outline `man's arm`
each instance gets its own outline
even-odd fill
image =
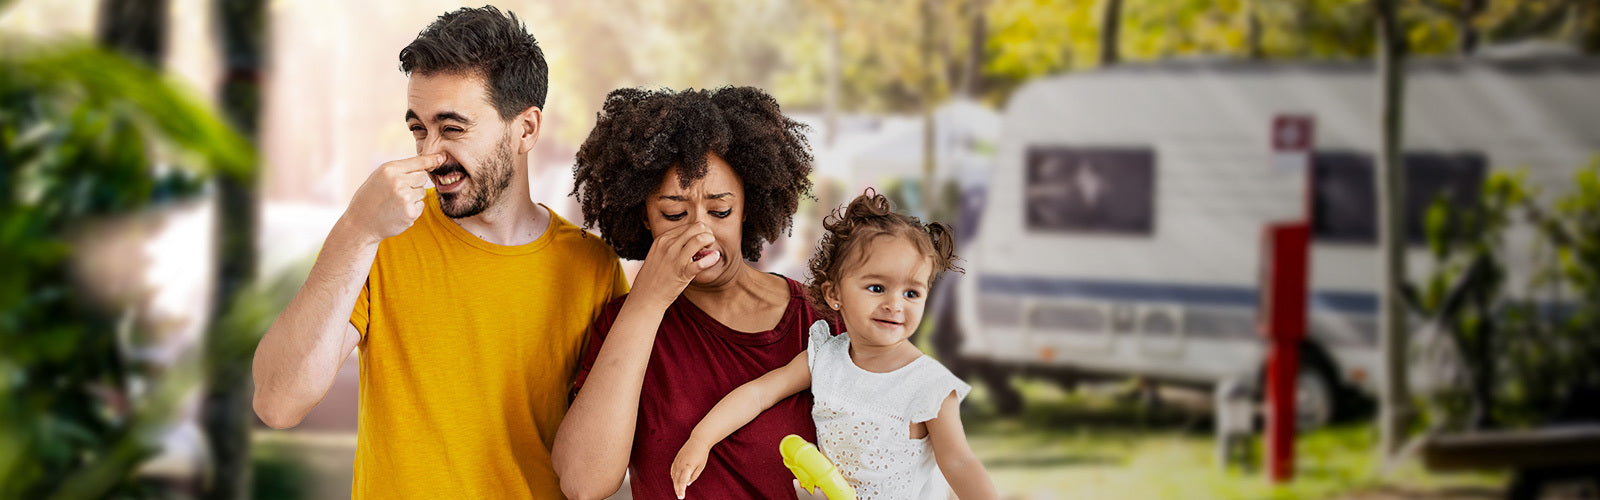
[[[280,429],[294,427],[325,396],[342,364],[360,340],[360,334],[349,319],[376,255],[378,243],[361,241],[342,218],[330,233],[305,283],[264,335],[255,353],[252,372],[256,385],[253,406],[258,416],[269,426]]]
[[[425,155],[380,165],[356,192],[349,207],[331,231],[304,285],[266,332],[256,350],[252,368],[256,389],[252,404],[258,416],[272,428],[287,428],[298,424],[325,395],[339,369],[361,337],[349,319],[373,264],[380,242],[409,228],[423,211],[427,171],[441,164],[441,155]]]

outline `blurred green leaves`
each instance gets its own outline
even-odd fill
[[[1526,172],[1495,172],[1485,181],[1477,208],[1463,211],[1441,199],[1432,205],[1426,217],[1426,231],[1435,271],[1420,282],[1407,285],[1405,292],[1411,307],[1440,329],[1461,369],[1460,376],[1428,399],[1428,424],[1443,431],[1540,424],[1563,417],[1560,409],[1578,402],[1569,400],[1582,389],[1600,387],[1600,160],[1600,156],[1576,172],[1569,190],[1545,206],[1526,178]],[[1512,268],[1529,270],[1518,275]]]
[[[199,195],[212,175],[253,180],[255,150],[202,105],[162,74],[87,44],[42,45],[8,38],[0,49],[0,257],[8,268],[0,277],[0,498],[89,498],[147,496],[151,490],[132,476],[138,465],[156,452],[159,433],[166,428],[181,396],[196,385],[199,365],[191,354],[172,366],[146,366],[128,354],[141,322],[133,305],[110,306],[88,299],[73,283],[94,278],[74,275],[73,261],[77,254],[73,234],[99,221]],[[130,255],[126,265],[141,266],[139,256]]]
[[[999,108],[1017,88],[1036,78],[1097,67],[1105,0],[878,0],[867,2],[836,0],[734,0],[539,2],[523,0],[512,8],[528,19],[561,19],[558,23],[534,23],[532,30],[549,42],[552,87],[580,90],[550,100],[550,115],[589,123],[554,127],[568,142],[581,142],[605,93],[617,86],[713,87],[723,85],[753,85],[769,89],[787,109],[877,113],[904,113],[920,110],[924,100],[939,102],[964,93]],[[1189,57],[1242,60],[1359,60],[1374,56],[1374,18],[1371,0],[1123,0],[1119,29],[1122,60],[1135,63]],[[1600,52],[1600,8],[1586,7],[1593,0],[1488,0],[1484,9],[1464,22],[1479,31],[1483,46],[1535,39],[1571,41],[1581,52]],[[1409,54],[1444,57],[1456,52],[1462,21],[1446,13],[1461,6],[1462,0],[1406,0],[1400,3]]]

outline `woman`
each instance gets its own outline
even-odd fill
[[[675,498],[669,466],[696,423],[729,391],[787,363],[806,348],[806,327],[823,315],[807,303],[799,282],[759,271],[748,263],[759,259],[763,243],[774,240],[789,228],[800,197],[809,191],[812,159],[802,125],[782,115],[775,100],[758,89],[741,87],[681,92],[622,89],[610,93],[595,128],[577,154],[575,189],[588,227],[596,227],[621,257],[644,260],[631,293],[612,302],[597,321],[575,385],[576,397],[557,435],[552,457],[564,491],[571,498],[601,498],[615,493],[628,470],[635,500]],[[794,498],[792,478],[778,455],[778,442],[791,432],[814,441],[810,393],[784,399],[712,450],[705,471],[687,491],[694,498]]]

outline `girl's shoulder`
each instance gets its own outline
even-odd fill
[[[924,422],[935,418],[945,399],[954,393],[959,403],[970,393],[971,387],[947,368],[932,357],[925,355],[913,363],[916,367],[907,386],[910,390],[906,393],[911,396],[907,410],[911,422]]]
[[[847,333],[836,333],[835,328],[826,319],[816,319],[810,326],[808,330],[806,351],[808,355],[808,366],[814,370],[817,365],[818,358],[831,356],[842,351],[848,353],[849,338]]]
[[[808,339],[814,343],[828,341],[836,336],[833,328],[827,320],[823,319],[817,319],[811,323],[808,329]],[[845,334],[837,334],[841,336]]]

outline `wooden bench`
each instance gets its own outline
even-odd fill
[[[1439,435],[1426,438],[1422,444],[1421,454],[1425,467],[1433,471],[1494,470],[1513,470],[1515,474],[1507,497],[1516,500],[1555,497],[1563,498],[1578,497],[1592,498],[1600,492],[1600,424],[1568,424],[1527,430],[1491,431]]]

